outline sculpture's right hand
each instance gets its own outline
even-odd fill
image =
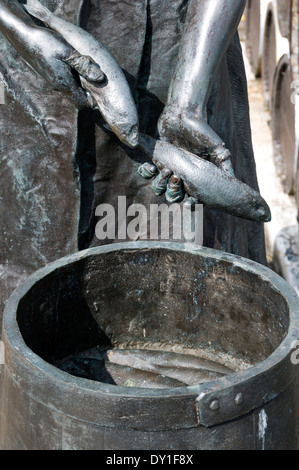
[[[72,55],[73,49],[61,38],[55,33],[45,28],[37,27],[32,30],[32,34],[28,35],[26,39],[26,48],[22,55],[25,60],[34,68],[36,72],[44,78],[52,89],[63,92],[75,105],[79,109],[90,107],[86,93],[80,85],[80,82],[73,70],[65,61]]]

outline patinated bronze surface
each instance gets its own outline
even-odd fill
[[[36,273],[13,296],[5,312],[4,340],[8,355],[1,382],[1,447],[6,448],[84,448],[111,449],[121,445],[129,449],[139,449],[140,435],[149,449],[163,444],[167,449],[264,448],[295,448],[297,415],[295,390],[297,369],[289,359],[298,328],[296,296],[283,281],[264,267],[265,255],[262,222],[270,220],[270,210],[259,194],[251,143],[245,74],[237,29],[246,1],[214,0],[131,0],[73,1],[0,0],[0,68],[6,87],[6,104],[1,107],[2,144],[1,170],[7,179],[2,187],[4,236],[1,280],[6,290],[1,299],[30,272],[64,255],[78,252]],[[165,194],[167,202],[205,203],[204,244],[220,251],[149,242],[103,247],[81,252],[83,248],[120,241],[116,239],[99,241],[95,235],[95,207],[108,202],[115,207],[119,196],[126,196],[128,203],[161,203]],[[46,436],[33,431],[41,420],[47,424]],[[247,257],[261,264],[239,260],[224,251]],[[22,429],[18,429],[18,414],[23,413]],[[287,414],[291,403],[292,419]]]
[[[99,241],[95,235],[95,207],[104,203],[117,204],[118,195],[127,196],[127,205],[140,202],[146,205],[164,202],[164,196],[153,194],[152,187],[167,195],[167,201],[179,202],[185,195],[185,188],[180,177],[165,167],[158,175],[156,167],[150,166],[143,150],[122,145],[113,132],[109,131],[99,111],[91,109],[97,102],[97,92],[104,89],[105,77],[84,54],[83,63],[73,46],[45,24],[25,11],[25,6],[38,7],[35,1],[0,0],[0,68],[5,86],[5,104],[0,107],[1,143],[1,219],[3,230],[1,253],[1,298],[3,303],[13,288],[29,273],[51,261],[76,250],[116,240]],[[208,159],[227,172],[234,173],[236,179],[258,191],[251,141],[245,75],[241,50],[236,29],[246,2],[203,0],[133,0],[129,2],[114,1],[50,0],[42,3],[60,19],[78,25],[106,47],[122,68],[131,90],[126,96],[133,96],[138,114],[139,129],[144,135],[163,140]],[[204,244],[265,263],[265,254],[262,223],[244,220],[207,206],[204,213]],[[126,130],[118,128],[118,136],[136,132],[136,116],[131,106],[133,116]],[[110,105],[107,116],[115,116],[114,108]],[[269,214],[267,210],[259,220],[266,220]],[[98,84],[87,78],[98,78]],[[140,173],[155,181],[142,178]]]
[[[259,194],[251,142],[245,75],[237,29],[246,2],[242,0],[69,0],[0,0],[0,68],[6,88],[6,104],[1,107],[1,171],[5,178],[1,190],[4,235],[1,266],[2,302],[15,285],[38,267],[47,265],[15,292],[6,310],[3,332],[8,356],[0,384],[1,447],[6,448],[85,448],[112,449],[120,445],[130,449],[139,449],[140,436],[148,449],[164,444],[166,449],[241,448],[296,448],[295,365],[290,361],[291,343],[299,331],[295,295],[278,276],[266,269],[262,222],[270,220],[270,209]],[[131,243],[82,251],[82,249],[120,241],[115,239],[98,240],[95,235],[96,207],[107,202],[115,207],[119,196],[125,196],[128,203],[152,204],[166,200],[170,203],[205,203],[204,244],[220,251],[166,243]],[[36,433],[35,421],[46,423],[46,433]],[[256,260],[257,264],[227,255],[225,251]],[[272,419],[265,435],[265,414]],[[291,421],[287,412],[291,403],[294,412]],[[18,415],[22,414],[22,429],[18,429]],[[63,255],[75,252],[71,257],[58,261]]]
[[[2,150],[2,170],[7,182],[2,188],[2,214],[4,233],[2,262],[5,286],[10,278],[15,279],[64,254],[101,243],[94,235],[96,205],[108,202],[116,205],[118,195],[126,195],[127,202],[160,203],[163,199],[152,194],[151,182],[142,178],[136,170],[148,159],[143,151],[122,145],[116,136],[104,127],[105,123],[98,112],[91,110],[90,96],[95,96],[95,88],[104,90],[105,76],[99,84],[87,80],[84,70],[91,62],[78,63],[73,46],[46,25],[48,18],[41,22],[25,11],[26,4],[29,9],[37,8],[38,3],[33,1],[1,0],[0,19],[2,37],[0,53],[1,70],[6,87],[6,104],[1,106]],[[251,144],[245,78],[241,51],[236,29],[246,2],[190,0],[159,1],[149,0],[122,2],[112,0],[84,2],[80,0],[64,1],[42,2],[61,20],[80,26],[108,48],[124,72],[136,104],[141,132],[192,152],[215,163],[225,171],[234,172],[237,179],[258,190]],[[205,245],[236,253],[264,263],[265,259],[262,224],[241,220],[207,207],[205,211]],[[178,176],[165,168],[156,178],[156,185],[167,191],[168,201],[178,201],[184,197],[184,186]],[[115,133],[137,132],[135,115],[130,121],[129,130]],[[113,114],[113,106],[109,106],[108,113]],[[15,145],[11,147],[12,137]]]
[[[156,176],[153,185],[155,189],[158,180],[159,195],[166,191],[168,202],[184,200],[184,189],[193,200],[207,204],[209,207],[223,209],[232,214],[258,221],[270,221],[270,210],[256,192],[244,190],[240,182],[232,180],[233,174],[229,151],[225,149],[225,145],[206,123],[204,113],[212,75],[217,68],[225,44],[216,48],[220,55],[214,54],[213,59],[207,62],[205,69],[208,79],[203,74],[199,80],[198,72],[201,68],[203,51],[207,54],[211,45],[211,38],[199,37],[200,47],[192,43],[193,33],[189,31],[200,22],[196,16],[202,12],[190,7],[185,29],[186,33],[181,45],[180,57],[184,57],[184,61],[178,60],[173,81],[170,86],[168,106],[163,113],[161,133],[165,132],[163,126],[170,130],[166,135],[166,139],[171,141],[172,146],[153,144],[153,139],[146,136],[138,138],[138,119],[136,107],[126,79],[118,63],[106,47],[83,29],[53,14],[37,0],[27,0],[24,6],[26,10],[62,36],[65,41],[75,49],[75,53],[66,62],[78,72],[81,83],[90,96],[92,107],[97,108],[110,128],[123,143],[135,149],[139,143],[142,150],[155,161],[159,172],[167,171],[167,177]],[[177,153],[175,145],[178,135],[180,135],[178,146],[191,147],[193,152],[205,156],[226,172],[216,171],[213,165],[204,165],[204,160],[183,152]],[[213,4],[224,12],[225,19],[233,20],[226,11],[228,7],[223,4]],[[186,134],[192,134],[194,141],[192,146]],[[216,27],[208,22],[206,27],[212,31]],[[223,28],[229,36],[231,28],[227,26]],[[190,65],[191,71],[186,71],[186,61]],[[180,91],[184,82],[184,93]],[[180,101],[182,110],[178,113]],[[226,177],[226,173],[230,173],[231,178]],[[195,56],[186,60],[190,54]],[[211,186],[211,181],[215,183],[215,187]],[[139,174],[143,175],[142,168]]]

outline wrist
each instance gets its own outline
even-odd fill
[[[171,103],[166,105],[159,119],[158,124],[158,129],[160,136],[168,140],[168,136],[172,136],[177,133],[177,136],[183,132],[184,133],[193,127],[195,122],[199,123],[205,121],[204,116],[202,112],[197,108],[196,111],[192,111],[185,106],[183,106],[177,103]]]

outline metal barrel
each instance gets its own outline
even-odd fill
[[[5,309],[2,337],[5,351],[5,360],[1,372],[0,436],[2,449],[126,450],[271,449],[297,449],[298,393],[295,388],[298,372],[299,316],[298,297],[292,288],[274,272],[249,260],[207,248],[166,242],[132,242],[90,249],[59,260],[38,271],[12,294]],[[211,361],[231,370],[226,375],[186,386],[157,389],[114,384],[76,375],[59,367],[59,361],[79,355],[90,348],[106,348],[172,351]]]

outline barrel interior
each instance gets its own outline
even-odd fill
[[[27,346],[44,360],[74,375],[117,385],[139,386],[156,383],[157,388],[181,382],[191,384],[205,381],[256,363],[268,357],[278,346],[285,337],[289,326],[288,308],[282,295],[263,277],[233,263],[230,258],[220,259],[188,251],[179,251],[163,248],[112,251],[93,255],[58,268],[37,282],[20,301],[17,313],[17,319],[20,331]],[[180,368],[193,370],[199,367],[203,372],[203,376],[194,374],[185,380],[180,380],[178,373]],[[114,369],[105,368],[103,358],[107,353],[118,358]],[[130,380],[133,369],[139,369],[139,380]],[[154,371],[159,380],[151,382]],[[194,366],[194,356],[199,364]],[[145,372],[149,373],[147,381]]]

